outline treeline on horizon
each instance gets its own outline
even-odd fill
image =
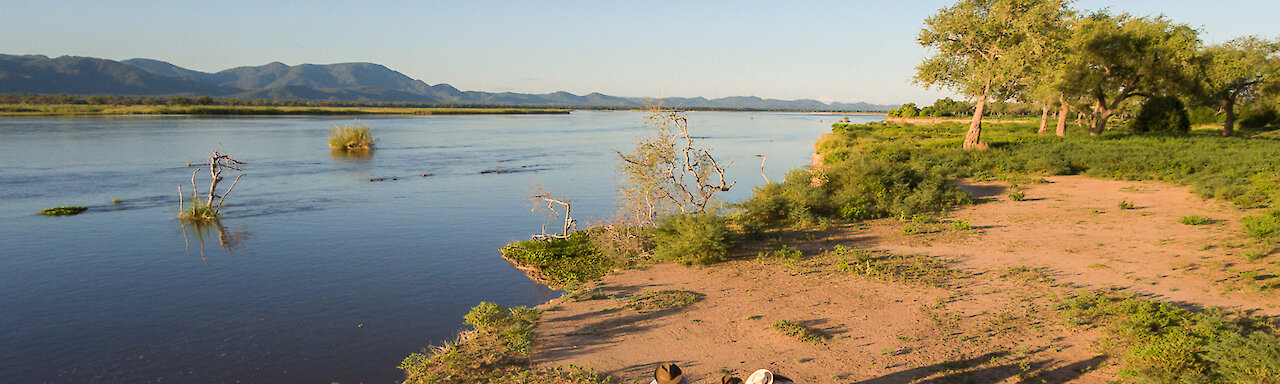
[[[217,98],[209,96],[192,97],[178,96],[171,97],[149,96],[82,95],[60,94],[56,95],[34,94],[2,94],[0,98],[0,105],[25,105],[38,106],[61,105],[128,106],[181,106],[275,107],[352,108],[466,108],[489,109],[559,109],[616,111],[645,110],[644,106],[558,105],[479,104],[471,103],[432,103],[334,100],[292,100]],[[680,110],[689,111],[786,112],[882,113],[886,111],[880,110],[855,111],[824,109],[776,109],[720,107],[679,107]]]
[[[942,102],[922,109],[910,103],[891,112],[891,116],[910,117],[922,115],[936,117],[965,113],[973,117],[964,148],[985,148],[980,140],[982,116],[1006,114],[1027,115],[1026,105],[1041,116],[1041,133],[1051,114],[1057,115],[1058,135],[1062,136],[1067,116],[1075,117],[1092,136],[1105,132],[1113,118],[1132,119],[1128,125],[1133,130],[1172,133],[1186,132],[1192,120],[1222,123],[1222,135],[1231,137],[1240,111],[1251,124],[1273,125],[1279,122],[1280,86],[1274,79],[1280,72],[1280,42],[1257,36],[1239,37],[1220,44],[1205,45],[1200,38],[1202,31],[1162,16],[1140,16],[1108,10],[1087,11],[1072,9],[1068,0],[962,0],[928,18],[917,37],[919,44],[932,52],[916,67],[915,82],[927,87],[949,89],[971,98],[972,103]]]

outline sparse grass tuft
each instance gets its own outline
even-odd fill
[[[803,258],[803,253],[793,246],[789,245],[783,245],[770,251],[762,251],[757,254],[757,259],[762,260],[768,258],[768,259],[787,260],[799,260]]]
[[[398,367],[405,372],[405,383],[416,384],[457,383],[461,384],[506,383],[604,384],[613,382],[609,378],[589,370],[575,367],[529,368],[530,345],[533,339],[533,327],[540,317],[542,312],[525,307],[506,308],[493,303],[482,302],[471,310],[465,317],[466,323],[472,326],[475,330],[459,337],[455,342],[433,347],[406,357]]]
[[[938,258],[922,255],[897,255],[885,253],[874,253],[867,251],[854,251],[851,260],[839,255],[836,262],[836,269],[846,272],[893,281],[918,284],[943,288],[948,287],[952,279],[962,273],[948,267],[946,262]]]
[[[79,214],[87,210],[89,208],[78,206],[62,206],[45,209],[38,212],[40,215],[51,216],[70,216]]]
[[[180,220],[189,222],[202,223],[210,222],[218,219],[218,213],[213,206],[208,205],[206,201],[198,199],[194,199],[181,209],[178,216]]]
[[[328,144],[331,149],[342,151],[359,151],[372,150],[374,143],[374,139],[369,126],[361,123],[357,123],[352,125],[347,125],[335,126],[330,129],[331,134],[328,139]]]
[[[638,295],[627,300],[625,306],[642,313],[651,312],[688,306],[701,300],[702,295],[693,292],[680,290],[663,290],[659,291],[647,292]]]
[[[1136,209],[1136,206],[1131,202],[1127,200],[1123,200],[1117,204],[1118,208],[1122,210],[1129,210]]]
[[[801,341],[816,344],[822,344],[829,336],[819,330],[807,326],[797,321],[788,319],[784,319],[773,322],[772,327],[781,334],[797,339]]]
[[[1212,219],[1204,216],[1192,215],[1187,216],[1183,216],[1179,218],[1179,222],[1186,225],[1204,225],[1211,224],[1216,221]]]

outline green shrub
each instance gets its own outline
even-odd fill
[[[1221,124],[1221,119],[1216,110],[1215,109],[1203,106],[1198,106],[1196,107],[1188,108],[1188,116],[1192,125],[1213,124]]]
[[[727,218],[714,212],[706,212],[701,214],[685,213],[677,213],[663,217],[653,229],[654,254],[658,259],[675,261],[685,265],[694,264],[704,265],[724,260],[734,241],[728,226]]]
[[[1120,374],[1136,379],[1140,382],[1159,383],[1189,383],[1193,382],[1236,383],[1275,383],[1277,364],[1280,360],[1280,338],[1264,330],[1267,326],[1264,320],[1243,316],[1233,316],[1214,311],[1194,312],[1165,303],[1107,294],[1085,294],[1068,301],[1066,305],[1074,319],[1083,323],[1102,322],[1115,335],[1126,349],[1121,359],[1125,362]]]
[[[595,280],[612,271],[615,264],[614,260],[607,257],[593,245],[588,232],[578,231],[565,238],[554,238],[546,240],[531,240],[514,242],[500,249],[504,257],[521,266],[533,269],[552,286],[559,286],[567,284],[579,284]]]
[[[1280,122],[1280,114],[1275,109],[1269,108],[1258,108],[1244,111],[1241,115],[1240,119],[1238,123],[1240,127],[1253,129],[1262,128],[1273,125]]]
[[[328,143],[331,149],[342,151],[350,151],[369,150],[373,148],[374,143],[374,139],[371,132],[371,128],[367,125],[357,123],[353,125],[347,125],[335,126],[330,129],[331,134],[328,139]]]
[[[1280,208],[1270,210],[1264,214],[1245,217],[1242,221],[1246,232],[1251,236],[1260,239],[1269,239],[1275,237],[1280,236]]]
[[[1203,355],[1206,360],[1213,362],[1216,366],[1216,372],[1224,383],[1264,383],[1275,384],[1280,383],[1280,337],[1261,331],[1254,331],[1247,334],[1231,332],[1208,344]]]
[[[1202,225],[1211,224],[1216,221],[1212,219],[1204,216],[1192,215],[1187,216],[1183,216],[1179,218],[1179,222],[1186,225]]]
[[[40,215],[51,216],[67,216],[80,214],[88,209],[86,207],[76,206],[62,206],[45,209],[38,212]]]
[[[1128,128],[1134,132],[1184,134],[1190,131],[1191,122],[1186,109],[1182,101],[1175,97],[1158,97],[1150,97],[1143,103],[1136,117],[1128,123]]]

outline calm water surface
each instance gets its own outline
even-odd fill
[[[558,295],[509,266],[495,250],[539,230],[544,218],[530,213],[529,190],[536,184],[573,201],[580,223],[602,218],[612,213],[617,150],[628,151],[642,130],[643,114],[628,112],[576,112],[552,116],[463,116],[366,119],[379,139],[379,150],[365,159],[335,156],[326,149],[327,128],[348,118],[211,118],[145,117],[0,119],[0,383],[123,383],[184,382],[393,383],[403,378],[395,366],[408,354],[455,335],[468,308],[483,300],[509,305],[536,305]],[[722,160],[737,162],[729,171],[740,183],[724,197],[736,202],[762,181],[757,154],[767,154],[769,178],[779,181],[786,170],[808,162],[814,140],[841,116],[764,113],[692,113],[689,126]],[[191,168],[216,147],[250,164],[223,211],[222,228],[184,228],[176,218],[177,186],[188,188]],[[91,208],[79,216],[54,218],[34,214],[43,208],[77,204]],[[879,116],[850,116],[855,121],[870,121]]]

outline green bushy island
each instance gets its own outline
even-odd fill
[[[619,228],[592,228],[578,231],[563,239],[518,241],[503,248],[504,256],[521,266],[532,269],[548,283],[571,291],[618,268],[657,261],[704,265],[726,260],[738,240],[756,238],[767,232],[881,218],[920,220],[974,201],[951,181],[961,178],[1029,183],[1050,175],[1076,175],[1125,180],[1155,180],[1192,186],[1201,197],[1222,199],[1253,212],[1244,221],[1242,230],[1261,244],[1274,246],[1280,233],[1280,143],[1265,132],[1252,132],[1253,138],[1223,137],[1214,132],[1152,133],[1112,130],[1096,138],[1081,133],[1060,137],[1035,134],[1035,123],[984,124],[984,137],[991,148],[980,151],[960,149],[965,126],[955,122],[924,126],[883,122],[837,125],[815,145],[824,165],[793,170],[783,181],[757,186],[749,198],[738,204],[700,214],[676,213],[661,219],[653,228],[625,228],[626,233],[641,238],[642,252],[619,252],[610,239]],[[1079,326],[1103,325],[1124,350],[1122,375],[1144,382],[1164,383],[1191,382],[1255,383],[1280,377],[1280,343],[1273,320],[1214,310],[1194,311],[1159,302],[1120,295],[1091,293],[1067,300],[1060,310]],[[512,309],[506,320],[485,322],[499,325],[477,325],[472,318],[497,311],[486,303],[476,307],[466,320],[477,330],[468,342],[451,344],[408,357],[402,367],[411,383],[445,382],[463,371],[487,367],[486,380],[539,377],[540,382],[573,383],[609,382],[606,378],[584,368],[527,369],[529,331],[537,318],[530,309]]]

